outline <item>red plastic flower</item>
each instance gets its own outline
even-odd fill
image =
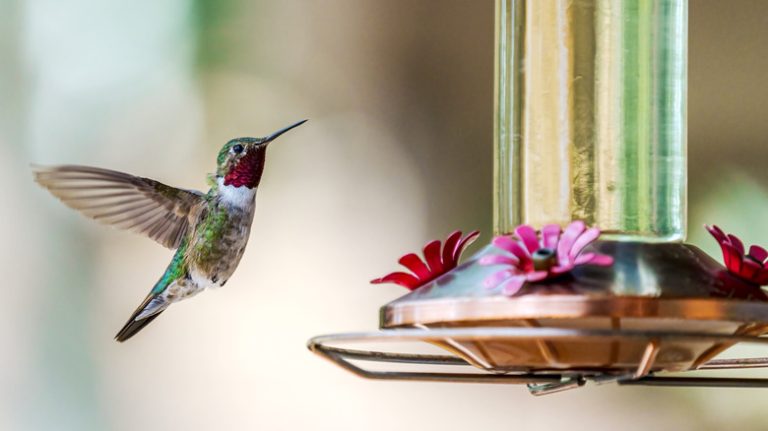
[[[762,247],[753,244],[749,249],[749,252],[745,254],[745,248],[741,240],[733,234],[726,234],[716,225],[711,226],[705,225],[705,227],[721,246],[725,265],[729,272],[746,281],[759,285],[768,285],[768,255],[768,251]]]
[[[477,239],[479,232],[475,230],[462,239],[462,231],[455,231],[448,236],[441,252],[441,241],[435,240],[429,243],[423,248],[424,260],[414,253],[407,254],[400,258],[398,262],[410,270],[413,274],[402,272],[393,272],[383,277],[372,280],[371,284],[392,283],[397,284],[413,290],[431,281],[453,269],[457,266],[459,258],[465,248]]]
[[[483,281],[487,288],[501,287],[504,294],[513,295],[519,291],[526,282],[535,282],[558,276],[568,272],[578,265],[588,264],[606,266],[613,264],[613,257],[596,253],[582,253],[583,249],[599,237],[601,231],[597,228],[587,228],[583,221],[574,221],[563,231],[558,224],[546,225],[539,234],[530,225],[521,225],[514,229],[515,235],[495,237],[492,242],[494,246],[510,253],[502,255],[488,255],[480,259],[481,265],[505,265],[505,268],[491,275]]]

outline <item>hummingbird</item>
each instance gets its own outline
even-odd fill
[[[172,304],[191,297],[208,288],[216,288],[224,285],[237,268],[247,244],[254,214],[256,192],[265,166],[266,151],[269,144],[283,134],[307,121],[302,120],[263,138],[242,137],[229,140],[218,153],[216,173],[208,176],[209,189],[207,193],[169,186],[155,180],[112,170],[77,165],[41,166],[33,168],[35,180],[68,206],[100,222],[143,234],[175,252],[166,270],[115,337],[120,343],[128,340],[156,318]]]

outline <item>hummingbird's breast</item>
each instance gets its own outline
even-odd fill
[[[214,197],[210,200],[207,208],[201,212],[198,222],[193,232],[187,258],[190,276],[200,287],[217,287],[223,285],[235,271],[244,252],[249,236],[253,218],[255,203],[255,189],[221,185]]]

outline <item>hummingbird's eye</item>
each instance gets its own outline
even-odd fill
[[[244,148],[241,144],[237,144],[232,147],[232,151],[236,154],[242,153],[241,152],[245,149]]]

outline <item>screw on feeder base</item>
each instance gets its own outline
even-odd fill
[[[578,388],[584,385],[587,381],[581,376],[570,376],[566,377],[563,377],[561,381],[556,383],[528,384],[527,387],[530,393],[535,396],[547,395],[564,391]]]

